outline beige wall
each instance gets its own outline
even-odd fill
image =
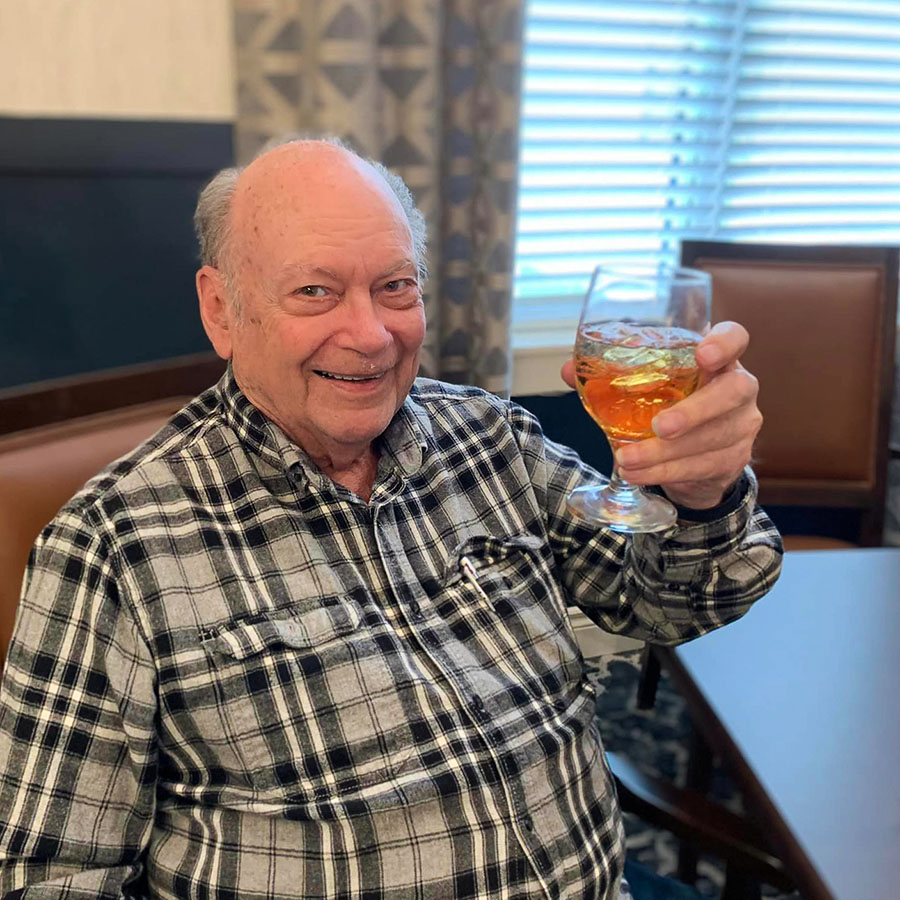
[[[0,115],[230,121],[235,111],[230,0],[0,0]]]

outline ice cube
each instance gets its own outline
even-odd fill
[[[604,361],[615,365],[632,367],[634,364],[634,359],[644,353],[644,348],[634,348],[626,346],[616,346],[608,349],[603,356]]]
[[[654,371],[644,370],[617,377],[611,381],[611,385],[627,392],[636,392],[643,393],[665,384],[667,380],[665,375]]]
[[[631,367],[657,367],[661,356],[658,349],[654,347],[641,347],[631,351],[632,354],[627,363]]]

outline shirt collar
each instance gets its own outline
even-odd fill
[[[422,465],[429,443],[429,439],[432,433],[431,424],[425,411],[416,399],[415,385],[381,437],[381,447],[383,455],[390,456],[406,478],[410,478],[418,472]]]
[[[261,459],[278,472],[290,471],[296,481],[300,475],[307,481],[318,481],[326,477],[304,451],[286,436],[282,430],[251,403],[236,382],[230,362],[217,387],[225,420],[248,453]],[[392,462],[406,478],[412,477],[421,467],[432,430],[426,412],[416,400],[414,387],[379,439],[383,468],[386,463]]]

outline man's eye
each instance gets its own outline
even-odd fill
[[[297,289],[294,293],[299,296],[312,297],[322,297],[327,296],[328,292],[327,289],[320,285],[307,285]]]
[[[385,290],[390,293],[398,293],[412,286],[412,281],[409,279],[400,279],[387,282],[384,286]]]

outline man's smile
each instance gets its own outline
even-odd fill
[[[375,374],[365,375],[359,375],[338,373],[325,370],[314,370],[315,374],[328,379],[349,382],[367,382],[380,380],[387,372],[380,372]]]

